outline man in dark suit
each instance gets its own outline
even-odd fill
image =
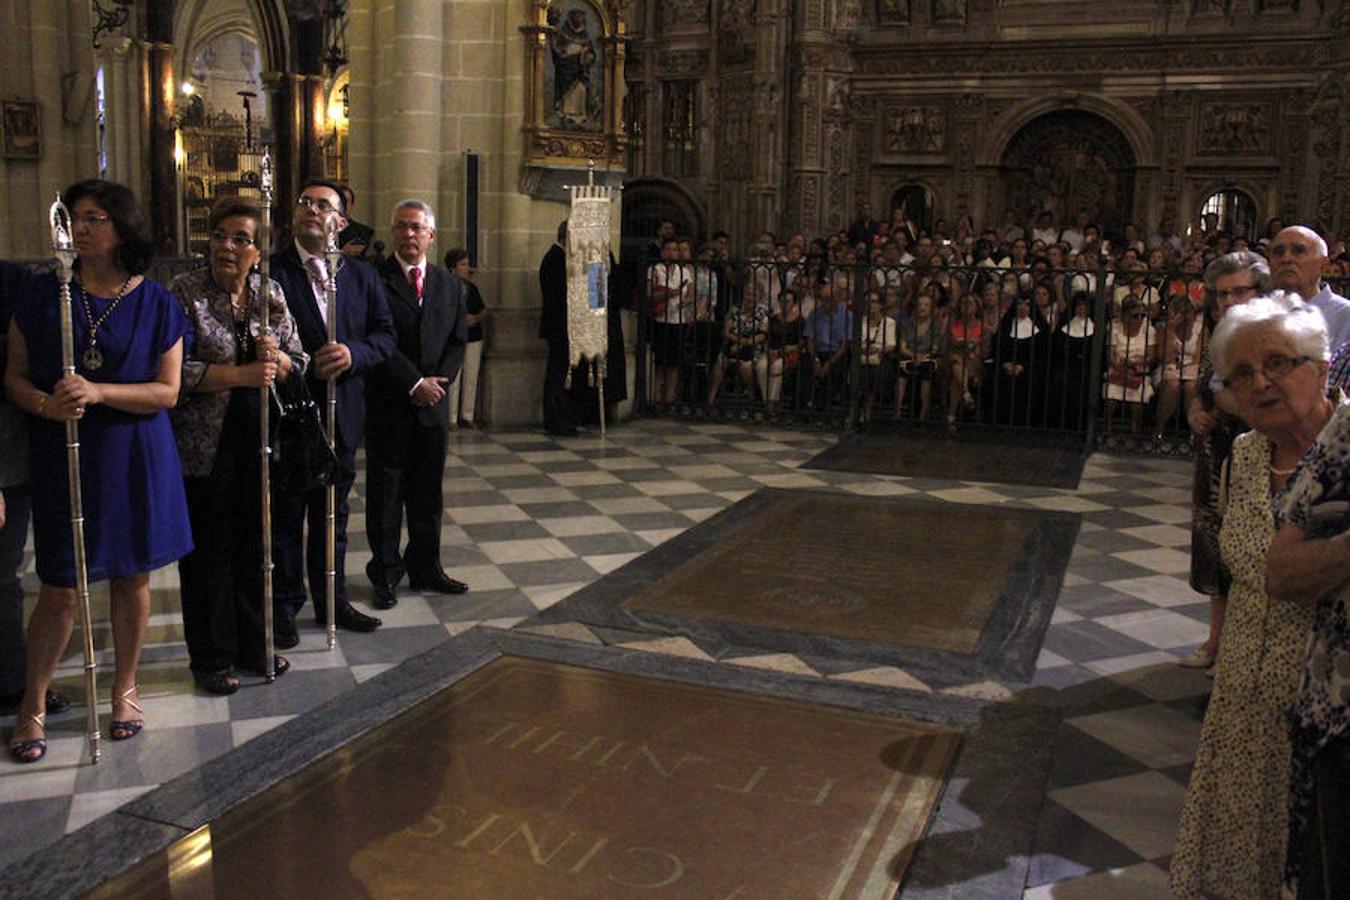
[[[340,257],[336,277],[336,343],[327,343],[328,306],[325,292],[327,227],[331,220],[339,229],[346,224],[344,203],[339,184],[316,178],[304,184],[293,214],[294,242],[271,257],[271,275],[283,288],[288,306],[295,319],[303,347],[313,357],[305,381],[326,417],[326,379],[337,380],[336,420],[335,425],[337,466],[333,476],[337,495],[335,625],[353,631],[374,631],[382,622],[353,608],[347,598],[344,571],[349,492],[355,477],[355,452],[364,432],[366,376],[395,350],[395,333],[383,287],[374,267],[347,256]],[[294,617],[305,602],[306,573],[318,623],[326,625],[326,492],[321,488],[304,493],[276,492],[273,499],[276,645],[283,649],[299,643]],[[309,532],[307,541],[301,539],[307,517]]]
[[[558,227],[556,241],[542,259],[539,271],[539,279],[542,301],[539,337],[548,341],[548,352],[543,390],[543,414],[545,431],[558,436],[573,436],[578,433],[571,414],[565,388],[569,362],[566,267],[565,246],[567,238],[567,221],[563,220]]]
[[[436,235],[434,211],[421,200],[404,200],[395,208],[392,225],[394,254],[379,265],[397,335],[397,346],[386,361],[373,372],[367,387],[371,427],[367,442],[367,532],[373,555],[365,570],[374,588],[374,606],[385,610],[397,604],[395,589],[406,571],[411,588],[459,595],[469,589],[464,583],[449,577],[442,569],[439,552],[443,506],[442,483],[450,418],[447,389],[461,368],[467,341],[467,311],[462,282],[457,277],[430,262],[426,252]],[[406,506],[409,538],[407,551],[400,555],[400,533]]]

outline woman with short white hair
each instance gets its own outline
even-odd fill
[[[1232,578],[1214,687],[1202,730],[1171,869],[1171,886],[1177,897],[1268,898],[1278,896],[1283,880],[1287,840],[1291,750],[1287,714],[1297,688],[1313,616],[1309,606],[1270,597],[1266,590],[1266,560],[1274,531],[1272,503],[1342,399],[1339,390],[1327,388],[1328,341],[1323,317],[1293,294],[1278,292],[1229,309],[1213,336],[1210,351],[1215,370],[1236,402],[1238,414],[1254,428],[1234,441],[1219,539],[1221,551]]]

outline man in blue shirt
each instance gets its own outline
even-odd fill
[[[854,322],[853,313],[835,295],[831,285],[827,282],[817,288],[817,305],[808,319],[806,333],[809,356],[813,363],[812,376],[817,404],[827,404],[837,399],[846,381]]]
[[[1306,226],[1291,226],[1279,232],[1271,242],[1268,252],[1273,288],[1300,293],[1304,300],[1321,311],[1326,321],[1331,347],[1336,348],[1350,339],[1350,301],[1332,291],[1321,279],[1327,263],[1327,246],[1323,238]]]

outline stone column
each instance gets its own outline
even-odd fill
[[[152,238],[160,255],[173,256],[178,254],[178,194],[174,127],[172,122],[177,96],[173,65],[172,24],[173,0],[150,0],[146,5],[146,31],[145,54],[147,69],[145,98],[148,108],[144,112],[144,121],[148,123],[144,158],[148,163],[148,195],[142,196],[150,218]]]
[[[140,46],[129,39],[106,40],[97,53],[98,62],[102,66],[106,111],[104,139],[107,158],[107,179],[130,186],[140,197],[147,196],[148,184],[143,183],[146,171],[140,107],[142,55]]]

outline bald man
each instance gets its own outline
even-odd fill
[[[1336,348],[1350,339],[1350,300],[1332,292],[1329,286],[1322,283],[1322,276],[1327,267],[1327,244],[1316,232],[1304,226],[1290,226],[1277,233],[1268,248],[1272,287],[1299,293],[1308,303],[1321,311],[1327,323],[1331,348]]]

